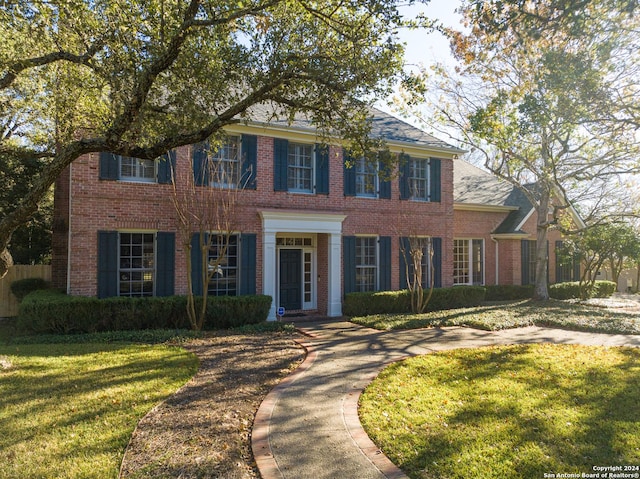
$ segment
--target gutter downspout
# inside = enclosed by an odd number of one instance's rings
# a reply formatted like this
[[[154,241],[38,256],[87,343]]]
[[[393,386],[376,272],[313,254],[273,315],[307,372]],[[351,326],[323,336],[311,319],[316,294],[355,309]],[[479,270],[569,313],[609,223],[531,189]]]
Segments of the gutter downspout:
[[[499,244],[498,240],[494,237],[492,235],[491,239],[495,244],[495,285],[499,285]]]

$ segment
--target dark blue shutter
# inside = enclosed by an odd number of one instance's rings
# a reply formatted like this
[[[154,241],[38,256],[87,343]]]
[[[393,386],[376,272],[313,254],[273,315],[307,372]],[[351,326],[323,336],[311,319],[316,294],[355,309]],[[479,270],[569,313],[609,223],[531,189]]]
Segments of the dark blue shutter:
[[[167,232],[158,232],[156,238],[156,283],[155,292],[156,296],[170,296],[174,295],[175,263],[175,233]]]
[[[391,237],[385,237],[379,237],[379,290],[383,291],[387,291],[391,290]]]
[[[356,290],[356,236],[343,236],[343,270],[344,292],[345,294],[357,291]]]
[[[104,298],[118,295],[118,231],[98,231],[98,282],[98,298]]]
[[[391,199],[391,186],[390,175],[388,169],[388,167],[384,161],[380,161],[378,166],[379,172],[378,176],[379,186],[379,198],[384,199]]]
[[[274,141],[274,191],[288,191],[287,182],[288,158],[288,141],[285,139],[280,139],[276,138]]]
[[[400,176],[399,180],[400,192],[400,198],[405,200],[410,198],[409,178],[410,176],[410,159],[409,155],[404,154],[400,154],[399,163]]]
[[[208,143],[206,142],[202,142],[192,146],[192,160],[194,172],[194,176],[195,184],[201,186],[208,185],[209,181],[208,178],[207,157]]]
[[[436,289],[442,287],[442,239],[438,237],[433,237],[431,243],[433,250],[433,269],[434,275],[433,282]]]
[[[412,263],[410,252],[410,242],[408,237],[400,237],[399,240],[400,247],[399,256],[400,260],[399,265],[400,265],[399,278],[399,286],[401,290],[408,288],[407,277],[407,267],[411,267]],[[411,269],[409,272],[409,278],[413,277]]]
[[[563,266],[562,257],[563,241],[555,241],[555,282],[558,283],[563,282],[567,280],[563,275]]]
[[[320,194],[329,195],[329,147],[326,145],[316,144],[315,147],[316,171],[316,194]]]
[[[574,254],[572,258],[573,264],[573,277],[570,279],[573,281],[580,281],[581,277],[580,261],[580,257],[578,254]]]
[[[172,181],[174,171],[175,173],[176,157],[176,150],[172,150],[161,156],[158,162],[158,170],[157,177],[158,183],[165,184],[170,184]]]
[[[527,240],[521,240],[521,285],[529,285],[529,262],[530,258],[529,241]]]
[[[256,234],[242,234],[240,238],[240,259],[241,263],[240,280],[240,289],[239,294],[243,295],[248,294],[256,294]]]
[[[202,261],[202,253],[200,247],[200,233],[196,233],[192,236],[191,247],[191,273],[193,294],[198,296],[203,294]]]
[[[108,152],[100,152],[99,157],[99,178],[105,180],[117,180],[119,177],[119,158],[118,156]]]
[[[430,202],[441,202],[441,159],[431,158],[430,161]]]
[[[247,189],[254,190],[257,188],[256,182],[257,172],[257,136],[253,135],[242,135],[242,144],[241,149],[243,157],[242,160],[242,173],[241,186]]]
[[[352,157],[350,157],[346,150],[343,149],[343,180],[344,196],[356,196],[356,172],[355,163]]]

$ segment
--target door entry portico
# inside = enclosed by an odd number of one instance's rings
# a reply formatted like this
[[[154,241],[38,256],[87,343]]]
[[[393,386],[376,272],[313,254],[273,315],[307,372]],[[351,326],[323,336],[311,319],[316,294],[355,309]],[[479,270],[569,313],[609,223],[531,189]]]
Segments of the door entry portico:
[[[302,309],[302,249],[280,249],[280,262],[279,269],[280,273],[279,290],[280,306],[288,310],[297,310]]]

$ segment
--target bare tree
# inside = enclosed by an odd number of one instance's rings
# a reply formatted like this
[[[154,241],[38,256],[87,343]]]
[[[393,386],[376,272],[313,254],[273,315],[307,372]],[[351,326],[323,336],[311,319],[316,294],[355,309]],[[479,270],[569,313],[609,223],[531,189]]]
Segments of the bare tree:
[[[419,236],[415,234],[411,234],[407,237],[403,237],[400,242],[400,251],[402,256],[405,260],[404,263],[405,269],[404,273],[411,300],[411,311],[414,313],[424,313],[433,295],[435,270],[433,260],[434,252],[432,238],[428,236]]]

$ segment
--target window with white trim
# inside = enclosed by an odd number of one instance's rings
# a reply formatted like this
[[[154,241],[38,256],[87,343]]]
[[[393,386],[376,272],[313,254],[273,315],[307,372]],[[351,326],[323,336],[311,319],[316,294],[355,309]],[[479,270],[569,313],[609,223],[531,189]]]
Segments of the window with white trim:
[[[356,291],[362,292],[377,291],[378,287],[377,281],[378,277],[377,242],[377,237],[356,237],[355,249],[356,251]]]
[[[287,187],[289,191],[312,193],[314,184],[313,180],[314,176],[314,146],[310,144],[299,144],[290,142],[288,145],[287,164]]]
[[[139,233],[119,233],[119,267],[118,271],[119,285],[118,296],[138,297],[143,296],[154,296],[155,250],[154,233]]]
[[[411,158],[409,164],[409,175],[408,180],[409,194],[410,200],[429,201],[430,195],[429,181],[430,161],[429,159]]]
[[[365,197],[376,197],[378,190],[378,174],[376,164],[363,157],[356,160],[355,165],[356,189],[356,196]]]
[[[239,278],[239,244],[237,235],[228,236],[223,234],[211,236],[211,244],[208,255],[209,272],[213,274],[209,282],[208,289],[209,294],[216,296],[234,296],[238,294]]]
[[[126,181],[151,182],[156,182],[156,160],[148,160],[130,157],[119,156],[119,165],[120,179]]]
[[[484,284],[484,241],[481,239],[454,239],[454,266],[453,281],[455,285],[480,285]]]
[[[224,187],[238,187],[241,176],[241,164],[240,160],[241,156],[240,140],[240,136],[227,136],[212,154],[212,163],[211,186]]]

